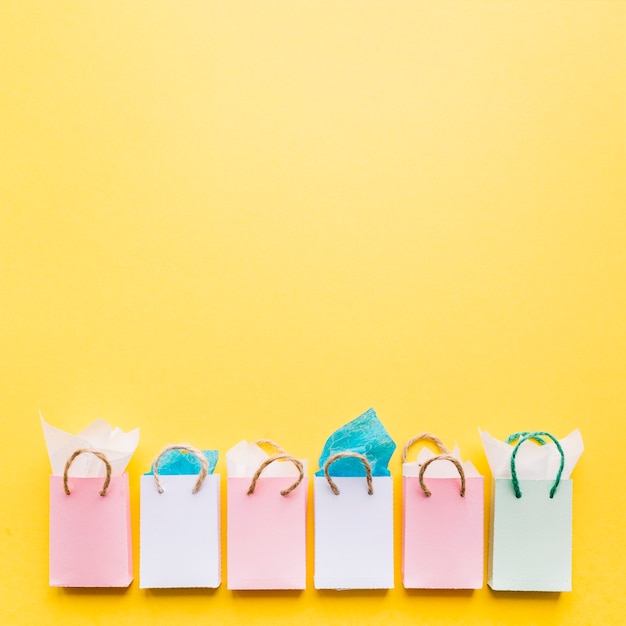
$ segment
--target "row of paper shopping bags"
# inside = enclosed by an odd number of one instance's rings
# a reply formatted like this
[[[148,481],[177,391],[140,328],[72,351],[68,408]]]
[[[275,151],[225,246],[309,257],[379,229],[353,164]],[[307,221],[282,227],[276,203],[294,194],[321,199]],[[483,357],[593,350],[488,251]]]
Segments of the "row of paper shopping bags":
[[[503,442],[482,431],[481,436],[493,477],[488,558],[488,583],[493,590],[571,591],[572,547],[572,486],[571,473],[583,449],[581,434],[576,430],[560,441],[548,432],[516,432]],[[98,419],[76,437],[43,423],[53,471],[50,484],[50,585],[76,587],[127,587],[133,580],[129,482],[125,467],[138,442],[138,430],[127,434]],[[313,482],[314,556],[314,584],[316,589],[377,589],[394,587],[394,499],[388,463],[396,446],[372,409],[335,431],[325,444]],[[477,589],[483,587],[484,481],[470,461],[462,461],[458,448],[449,451],[438,437],[424,432],[406,443],[402,456],[402,584],[407,588],[436,589]],[[252,443],[240,442],[227,452],[226,544],[227,588],[233,590],[304,589],[306,584],[308,482],[306,461],[292,456],[268,439]],[[156,457],[149,472],[140,478],[140,588],[215,588],[221,584],[220,476],[214,473],[218,455],[216,450],[200,450],[188,444],[166,446]],[[406,459],[413,446],[423,444],[415,461]]]

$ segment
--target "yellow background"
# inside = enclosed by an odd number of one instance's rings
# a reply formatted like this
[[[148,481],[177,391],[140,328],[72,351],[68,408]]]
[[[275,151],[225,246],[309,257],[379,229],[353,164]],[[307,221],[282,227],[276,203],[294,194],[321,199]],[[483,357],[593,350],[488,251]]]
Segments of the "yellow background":
[[[100,2],[3,0],[0,4],[0,357],[2,448],[0,455],[0,623],[7,624],[375,624],[618,624],[624,616],[626,506],[623,487],[626,393],[626,3],[618,1],[260,1]],[[316,592],[311,586],[303,593],[163,591],[81,591],[48,588],[48,462],[36,411],[60,428],[76,432],[98,415],[126,430],[141,426],[141,444],[130,465],[135,556],[138,548],[138,482],[161,445],[184,440],[222,452],[242,438],[270,437],[314,465],[328,434],[372,405],[399,445],[421,430],[433,430],[489,474],[477,433],[479,425],[501,438],[517,429],[546,429],[561,437],[579,426],[587,448],[574,474],[574,590],[570,595],[403,591],[397,564],[396,589],[382,592]],[[391,467],[399,477],[398,451]]]

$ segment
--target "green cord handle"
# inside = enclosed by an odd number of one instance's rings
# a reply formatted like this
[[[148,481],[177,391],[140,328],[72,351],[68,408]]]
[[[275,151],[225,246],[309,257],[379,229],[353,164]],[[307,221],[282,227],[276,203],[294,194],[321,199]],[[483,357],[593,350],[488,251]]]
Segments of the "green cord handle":
[[[536,433],[532,433],[528,431],[525,431],[512,434],[506,439],[506,443],[509,444],[513,443],[514,441],[523,436],[532,435],[529,438],[535,441],[540,445],[545,445],[546,442],[540,437]]]
[[[520,487],[515,464],[515,458],[520,445],[525,441],[531,439],[537,440],[538,437],[548,437],[554,442],[561,456],[561,460],[554,484],[550,490],[550,498],[553,498],[561,478],[564,467],[565,457],[563,450],[558,440],[551,434],[547,432],[528,432],[521,435],[511,455],[511,472],[513,487],[516,498],[522,498],[522,493]]]

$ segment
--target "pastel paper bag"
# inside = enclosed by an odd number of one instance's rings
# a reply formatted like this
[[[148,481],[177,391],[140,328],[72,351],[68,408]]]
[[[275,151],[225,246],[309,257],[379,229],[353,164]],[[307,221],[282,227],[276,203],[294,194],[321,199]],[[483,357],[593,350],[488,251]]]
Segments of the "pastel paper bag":
[[[128,474],[112,476],[110,463],[105,455],[94,450],[78,449],[67,460],[63,476],[50,475],[50,549],[49,582],[50,586],[75,587],[128,587],[133,579],[129,487]],[[106,477],[69,477],[69,468],[78,456],[87,453],[92,454],[103,462],[106,469]]]
[[[462,465],[452,456],[440,455],[426,461],[422,466],[418,476],[412,473],[412,468],[404,468],[402,480],[403,504],[402,533],[402,581],[406,589],[480,589],[483,584],[483,517],[484,513],[482,476],[466,476]],[[452,478],[439,473],[428,477],[429,489],[425,492],[424,472],[432,460],[438,462],[449,461],[458,464],[462,478]]]
[[[478,589],[483,587],[484,549],[483,541],[484,523],[484,480],[470,463],[461,463],[455,454],[440,454],[426,459],[427,449],[423,449],[418,457],[418,462],[403,463],[403,515],[402,534],[403,583],[405,588],[442,589]]]
[[[572,591],[572,480],[564,476],[566,457],[563,444],[547,433],[526,433],[510,453],[511,478],[494,477],[493,481],[488,568],[488,585],[495,590],[534,591]],[[541,447],[530,444],[536,450],[531,450],[526,446],[529,458],[535,456],[536,463],[551,467],[555,452],[561,457],[555,478],[520,478],[516,466],[516,457],[521,445],[538,436],[551,438],[555,445]],[[536,456],[538,451],[546,453],[544,457]],[[574,467],[570,460],[570,471]]]
[[[346,452],[331,456],[324,466],[325,477],[314,477],[315,561],[314,584],[316,589],[388,589],[394,587],[393,504],[393,491],[392,478],[388,476],[372,477],[370,464],[363,455]],[[353,457],[362,461],[366,471],[366,477],[330,477],[329,468],[335,458]]]
[[[201,451],[186,444],[167,446],[154,461],[153,473],[141,476],[140,561],[140,588],[218,588],[221,582],[220,505],[220,476],[215,474],[208,474],[208,462]],[[199,475],[158,475],[159,461],[167,452],[176,450],[185,451],[198,458],[200,466]]]
[[[232,471],[236,475],[228,477],[227,522],[227,587],[231,590],[306,589],[306,533],[307,499],[306,462],[286,454],[279,454],[263,459],[252,476],[247,475],[252,467],[239,464],[240,472]],[[260,449],[256,444],[246,444],[255,456]],[[272,471],[272,475],[262,475]]]

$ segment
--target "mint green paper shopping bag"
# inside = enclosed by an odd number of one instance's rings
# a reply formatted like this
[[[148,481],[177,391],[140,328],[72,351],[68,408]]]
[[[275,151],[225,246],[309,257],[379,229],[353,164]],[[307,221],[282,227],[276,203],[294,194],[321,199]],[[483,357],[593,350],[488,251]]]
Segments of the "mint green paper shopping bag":
[[[548,433],[523,433],[514,447],[493,439],[486,433],[481,433],[493,475],[488,570],[488,584],[494,590],[527,591],[572,591],[572,508],[573,482],[569,476],[583,449],[580,433],[575,431],[561,442]],[[551,439],[553,443],[545,443],[544,438]],[[539,445],[532,440],[544,442]]]

